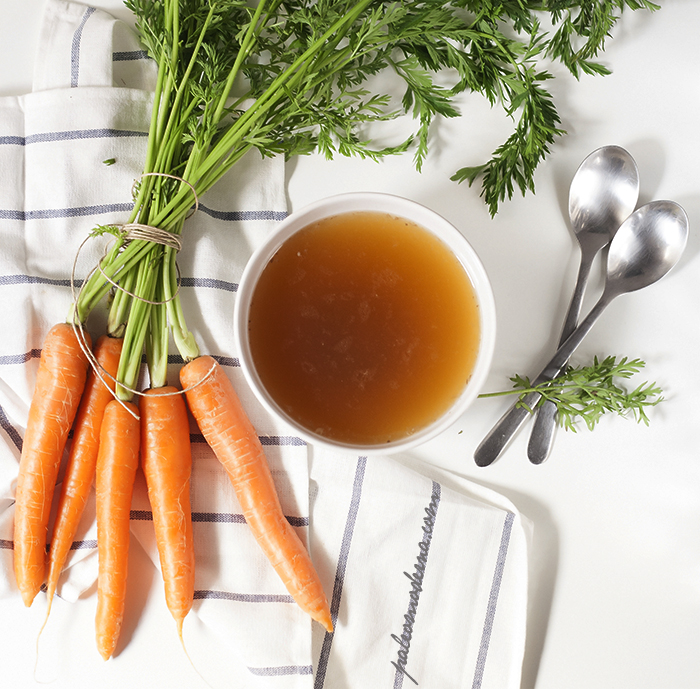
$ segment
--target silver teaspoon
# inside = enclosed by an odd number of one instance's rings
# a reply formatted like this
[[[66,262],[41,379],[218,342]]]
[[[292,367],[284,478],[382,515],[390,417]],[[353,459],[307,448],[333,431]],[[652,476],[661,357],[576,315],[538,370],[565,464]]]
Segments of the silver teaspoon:
[[[586,286],[594,258],[610,242],[618,228],[634,209],[637,203],[639,188],[639,177],[636,162],[626,150],[617,146],[605,146],[594,151],[582,162],[572,180],[569,195],[569,213],[571,226],[580,247],[581,256],[577,280],[562,330],[559,345],[563,344],[576,327]],[[528,446],[528,458],[537,465],[545,460],[550,452],[556,424],[556,405],[550,401],[544,401],[537,409],[534,423]]]
[[[587,316],[576,328],[533,382],[534,386],[556,377],[601,314],[615,297],[641,289],[659,280],[678,262],[686,245],[688,232],[688,218],[682,207],[671,201],[655,201],[641,207],[626,219],[613,238],[608,251],[605,288],[599,300]],[[516,403],[499,420],[475,451],[474,458],[477,466],[488,466],[496,459],[530,412]],[[541,396],[535,392],[526,396],[524,401],[531,409]]]

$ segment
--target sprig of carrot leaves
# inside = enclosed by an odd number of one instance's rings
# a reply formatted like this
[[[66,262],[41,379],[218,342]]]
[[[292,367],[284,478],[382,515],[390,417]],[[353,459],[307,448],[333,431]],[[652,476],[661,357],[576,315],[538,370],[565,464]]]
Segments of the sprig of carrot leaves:
[[[629,391],[619,383],[619,379],[628,380],[641,371],[645,364],[643,360],[624,357],[619,360],[614,356],[609,356],[601,360],[595,357],[592,365],[568,368],[555,379],[534,385],[529,378],[517,374],[509,379],[513,382],[513,389],[501,392],[480,394],[482,398],[516,394],[520,396],[516,405],[527,408],[531,413],[547,400],[556,404],[558,424],[575,433],[577,420],[582,420],[589,430],[593,430],[603,414],[614,413],[624,417],[631,417],[639,423],[649,424],[647,409],[656,405],[663,400],[661,388],[654,383],[644,382]],[[525,403],[526,395],[537,391],[541,396],[533,409]]]
[[[252,7],[240,0],[180,0],[180,50],[175,67],[191,106],[184,134],[197,149],[214,133],[211,142],[236,140],[236,131],[264,155],[282,153],[288,157],[317,150],[330,158],[336,154],[376,158],[414,147],[414,162],[419,170],[428,153],[431,126],[437,117],[457,117],[459,93],[475,92],[485,96],[492,105],[500,105],[515,122],[515,131],[486,162],[457,170],[452,179],[472,183],[481,178],[483,196],[493,215],[516,188],[523,192],[534,190],[534,172],[562,131],[553,98],[544,86],[553,78],[546,63],[559,62],[574,75],[610,73],[597,59],[624,10],[659,9],[650,0],[554,0],[446,1],[405,0],[401,2],[322,0],[260,1]],[[142,37],[156,61],[171,61],[172,47],[166,0],[127,0],[126,4],[135,12]],[[418,123],[412,135],[396,146],[377,148],[362,135],[369,123],[393,118],[405,113]],[[381,72],[396,76],[403,91],[400,105],[387,93],[374,93],[370,81]],[[249,124],[224,137],[227,122],[219,117],[224,112]],[[228,103],[232,73],[237,87],[234,100]],[[269,90],[275,84],[281,92],[271,97]],[[195,62],[191,71],[186,71],[192,54]],[[194,56],[198,38],[203,46]]]

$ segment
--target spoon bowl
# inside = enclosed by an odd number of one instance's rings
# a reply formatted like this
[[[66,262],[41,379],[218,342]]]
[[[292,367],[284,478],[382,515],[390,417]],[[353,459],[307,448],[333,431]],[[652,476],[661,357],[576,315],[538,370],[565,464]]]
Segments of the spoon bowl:
[[[637,166],[631,155],[624,149],[618,146],[605,146],[591,153],[580,165],[572,181],[569,194],[569,214],[572,228],[580,244],[593,247],[598,251],[609,243],[618,228],[635,208],[639,191],[639,178]]]
[[[688,219],[682,207],[671,201],[657,201],[643,206],[628,219],[619,229],[610,245],[607,262],[606,290],[622,293],[635,291],[654,283],[664,276],[680,259],[687,241],[688,227]]]

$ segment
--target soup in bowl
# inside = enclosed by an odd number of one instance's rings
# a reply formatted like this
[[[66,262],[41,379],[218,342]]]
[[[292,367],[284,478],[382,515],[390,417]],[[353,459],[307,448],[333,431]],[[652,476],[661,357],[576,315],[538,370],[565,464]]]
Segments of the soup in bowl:
[[[495,308],[489,281],[479,258],[462,234],[442,217],[420,204],[395,196],[377,193],[353,193],[327,198],[290,215],[251,257],[239,286],[234,317],[238,351],[244,375],[261,403],[306,441],[340,450],[371,454],[403,451],[433,437],[454,423],[477,396],[488,372],[495,343]]]

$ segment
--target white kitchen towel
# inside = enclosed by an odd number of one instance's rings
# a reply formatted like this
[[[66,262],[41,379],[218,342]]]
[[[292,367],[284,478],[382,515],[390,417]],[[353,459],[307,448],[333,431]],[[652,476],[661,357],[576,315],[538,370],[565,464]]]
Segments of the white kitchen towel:
[[[180,259],[183,309],[202,351],[217,357],[233,380],[265,447],[285,513],[309,547],[331,602],[336,628],[329,635],[299,611],[249,534],[227,477],[193,424],[192,500],[197,564],[195,605],[184,629],[197,666],[204,667],[207,650],[196,635],[218,640],[212,662],[225,664],[237,686],[289,689],[422,686],[509,689],[518,687],[524,644],[527,576],[525,541],[520,515],[503,498],[457,478],[446,482],[408,468],[394,458],[368,458],[326,453],[310,447],[267,416],[246,387],[234,349],[232,314],[238,280],[249,254],[286,213],[283,160],[251,154],[201,200],[199,211],[187,222]],[[12,571],[13,496],[24,430],[43,338],[52,324],[65,319],[71,299],[70,275],[74,257],[92,226],[125,221],[132,204],[131,188],[142,167],[155,70],[131,30],[104,12],[76,3],[47,0],[32,94],[0,98],[0,317],[7,326],[0,334],[0,596],[18,596]],[[95,512],[88,506],[58,593],[76,605],[93,604],[89,590],[96,578]],[[158,567],[150,510],[141,475],[132,504],[132,532]],[[76,277],[85,277],[105,247],[93,239],[79,253]],[[103,331],[105,314],[95,313],[87,325],[95,338]],[[181,361],[173,354],[170,374],[175,382]]]
[[[510,503],[501,496],[465,480],[425,467],[425,475],[388,457],[352,457],[311,452],[312,518],[311,547],[323,578],[332,589],[331,610],[336,626],[332,635],[315,628],[316,689],[354,689],[358,687],[385,687],[395,689],[417,685],[429,689],[515,689],[520,686],[526,620],[527,554],[522,520]]]

